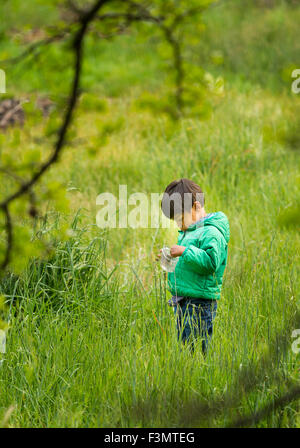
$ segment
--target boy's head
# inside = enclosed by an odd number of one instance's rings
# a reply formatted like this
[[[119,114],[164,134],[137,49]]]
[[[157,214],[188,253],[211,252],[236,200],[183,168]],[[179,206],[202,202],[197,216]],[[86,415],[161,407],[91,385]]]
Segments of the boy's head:
[[[192,223],[201,218],[204,213],[204,194],[199,185],[188,179],[183,178],[172,182],[167,186],[163,195],[161,206],[164,215],[170,219],[174,219],[180,229],[184,230],[188,228]]]

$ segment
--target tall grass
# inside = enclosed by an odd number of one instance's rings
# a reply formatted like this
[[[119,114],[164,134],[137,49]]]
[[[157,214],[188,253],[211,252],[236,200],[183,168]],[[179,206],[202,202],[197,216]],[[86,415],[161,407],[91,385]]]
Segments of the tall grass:
[[[288,136],[294,122],[297,99],[287,93],[264,89],[265,84],[256,82],[267,72],[263,64],[259,76],[248,80],[235,78],[235,70],[241,74],[244,62],[237,56],[235,69],[226,60],[226,97],[215,102],[210,120],[187,119],[175,124],[162,117],[154,117],[138,108],[136,101],[143,90],[158,87],[160,78],[159,63],[153,56],[151,42],[144,48],[138,45],[139,71],[135,62],[112,63],[113,55],[118,62],[119,41],[107,48],[100,45],[103,58],[97,67],[92,47],[88,47],[84,78],[85,95],[81,99],[72,131],[72,140],[57,166],[47,176],[47,181],[59,180],[65,184],[71,212],[46,221],[43,231],[50,235],[56,248],[47,259],[32,259],[20,275],[9,274],[1,280],[0,293],[5,294],[7,309],[5,317],[11,323],[7,336],[7,350],[0,368],[0,426],[33,427],[114,427],[227,426],[239,415],[252,413],[274,400],[289,387],[299,381],[299,356],[291,351],[292,330],[299,327],[299,282],[296,269],[299,258],[299,234],[294,230],[281,227],[276,218],[298,200],[298,152],[290,150],[284,139],[278,139],[278,133]],[[206,195],[206,212],[221,210],[228,215],[231,228],[229,256],[210,349],[205,360],[198,346],[194,356],[177,342],[173,309],[167,305],[168,294],[164,275],[152,256],[163,243],[171,244],[176,241],[176,229],[111,229],[105,232],[95,227],[96,196],[106,190],[117,195],[119,184],[126,184],[129,192],[161,192],[170,181],[181,176],[191,178],[200,184]],[[41,138],[45,130],[51,135],[52,123],[37,120],[36,114],[29,110],[24,130],[10,130],[0,142],[1,147],[21,158],[24,145],[49,151],[48,143]],[[276,410],[257,424],[263,427],[298,427],[300,422],[299,403],[292,403],[283,409]],[[43,86],[42,78],[50,69],[46,65],[40,72],[24,75],[20,88],[30,92]],[[56,231],[66,220],[73,234],[66,242],[56,242]],[[267,12],[269,25],[286,13],[292,23],[293,14],[281,7]],[[65,64],[60,48],[48,51],[49,63]],[[124,51],[130,60],[135,41],[127,37]],[[56,93],[63,90],[57,83],[57,72],[50,79]],[[153,83],[149,81],[147,60],[154,75]],[[236,21],[236,27],[241,27],[245,39],[247,26]],[[228,29],[225,36],[231,47],[232,37]],[[219,15],[211,20],[221,24]],[[101,96],[93,97],[93,87]],[[108,107],[101,107],[104,96]],[[255,54],[263,55],[256,45]],[[119,80],[119,68],[125,76]]]
[[[270,365],[264,368],[253,393],[243,395],[243,387],[247,387],[247,379],[260,368],[265,356],[281,347],[275,335],[282,331],[289,336],[296,313],[295,292],[296,272],[285,268],[285,248],[294,245],[294,237],[288,233],[281,237],[259,242],[261,246],[255,250],[255,259],[235,249],[240,268],[232,261],[215,323],[215,331],[208,357],[204,360],[199,346],[194,356],[177,343],[173,311],[166,303],[165,281],[160,270],[147,260],[131,260],[111,268],[105,266],[106,237],[100,236],[87,243],[78,224],[73,225],[74,235],[70,240],[59,245],[54,255],[47,261],[32,261],[25,273],[2,286],[8,301],[14,300],[10,322],[7,351],[1,370],[1,414],[11,405],[15,406],[9,423],[15,426],[108,426],[150,426],[227,425],[238,412],[251,412],[272,399],[289,384],[296,382],[297,368],[296,356],[289,349],[271,358]],[[296,426],[299,422],[298,407],[289,406],[284,412],[275,413],[261,426]],[[188,407],[189,401],[199,403],[221,402],[215,417],[207,419],[204,413],[195,414],[193,406]],[[233,392],[233,403],[226,409],[222,409],[223,400]],[[239,379],[245,373],[246,378]]]

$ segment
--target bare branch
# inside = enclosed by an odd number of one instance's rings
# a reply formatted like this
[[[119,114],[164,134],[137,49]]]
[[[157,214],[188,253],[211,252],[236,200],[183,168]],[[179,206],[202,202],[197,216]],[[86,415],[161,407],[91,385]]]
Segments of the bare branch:
[[[98,0],[93,5],[84,15],[80,17],[80,27],[73,39],[73,49],[75,54],[74,69],[74,74],[68,105],[62,125],[58,132],[58,137],[52,154],[49,158],[31,178],[30,180],[20,186],[19,189],[1,202],[0,207],[3,211],[6,217],[6,222],[7,244],[4,260],[1,267],[3,269],[9,264],[10,254],[12,247],[12,223],[8,207],[11,202],[23,195],[29,192],[32,187],[49,168],[52,164],[56,162],[61,151],[64,145],[67,131],[72,119],[74,109],[77,101],[79,89],[82,64],[83,41],[89,25],[99,10],[108,0]]]
[[[18,63],[27,58],[27,57],[34,56],[40,48],[47,46],[52,43],[63,39],[69,34],[71,30],[71,29],[70,25],[52,36],[37,41],[28,46],[21,54],[15,57],[7,59],[0,61],[1,65]]]
[[[164,19],[156,17],[147,12],[144,12],[141,14],[136,13],[136,14],[128,12],[129,13],[108,13],[101,15],[97,16],[97,20],[103,21],[105,20],[109,20],[124,19],[124,20],[133,22],[136,21],[146,21],[154,23],[159,23]]]
[[[184,73],[183,64],[182,49],[179,40],[175,38],[172,28],[161,25],[161,28],[164,34],[167,41],[170,45],[173,52],[173,56],[174,68],[176,72],[176,78],[175,82],[176,86],[176,91],[175,95],[176,103],[177,110],[176,111],[177,118],[181,117],[183,110],[183,97],[182,99],[183,89]]]

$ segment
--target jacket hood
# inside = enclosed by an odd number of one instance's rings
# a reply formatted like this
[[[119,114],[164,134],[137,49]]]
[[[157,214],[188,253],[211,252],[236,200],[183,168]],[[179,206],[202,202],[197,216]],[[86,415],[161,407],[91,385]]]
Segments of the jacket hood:
[[[194,230],[199,227],[213,226],[215,227],[221,232],[225,239],[227,243],[229,242],[230,234],[229,222],[227,217],[223,212],[219,211],[219,212],[212,213],[208,215],[206,219],[203,219],[195,223],[188,227],[187,231]]]

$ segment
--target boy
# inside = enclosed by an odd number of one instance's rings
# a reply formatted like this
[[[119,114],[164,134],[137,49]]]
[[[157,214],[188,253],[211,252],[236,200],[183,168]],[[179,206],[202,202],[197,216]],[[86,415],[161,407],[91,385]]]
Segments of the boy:
[[[168,274],[168,288],[172,294],[172,298],[168,303],[174,307],[175,316],[177,316],[177,326],[178,338],[184,342],[190,342],[192,351],[194,350],[193,338],[201,336],[202,342],[202,349],[204,356],[207,352],[208,340],[212,335],[213,323],[222,286],[222,280],[227,260],[227,250],[230,234],[228,219],[223,212],[206,213],[204,207],[204,195],[200,187],[192,181],[187,179],[180,179],[171,183],[167,186],[163,196],[161,205],[163,213],[170,219],[174,219],[179,227],[178,244],[171,247],[171,257],[180,257],[176,266],[175,271]]]

